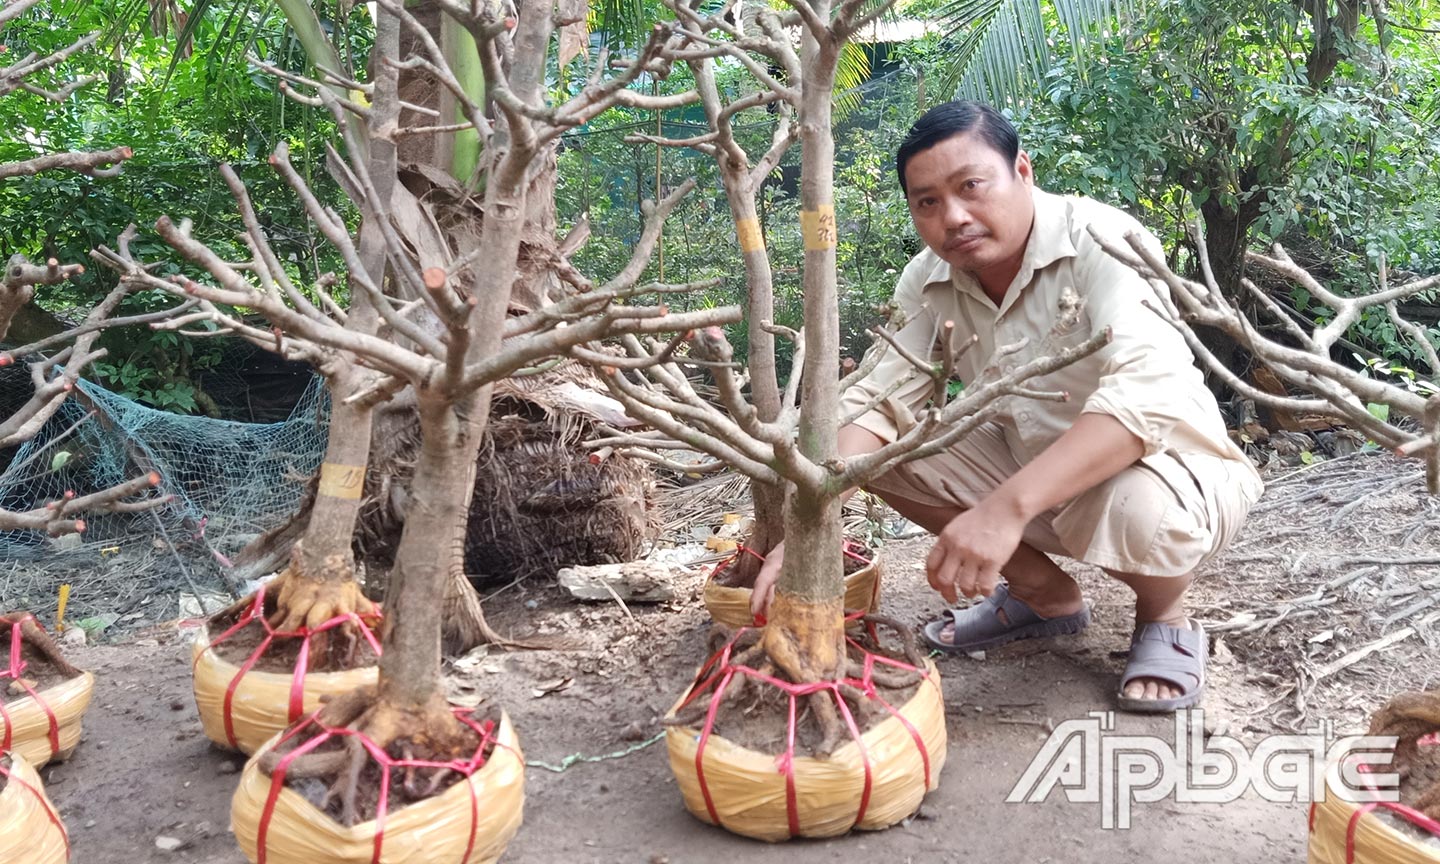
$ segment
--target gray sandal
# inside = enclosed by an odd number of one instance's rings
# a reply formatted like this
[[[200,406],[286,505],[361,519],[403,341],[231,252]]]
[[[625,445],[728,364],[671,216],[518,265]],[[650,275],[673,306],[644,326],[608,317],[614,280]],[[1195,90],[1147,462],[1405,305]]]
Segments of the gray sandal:
[[[1076,634],[1084,630],[1090,622],[1090,611],[1088,604],[1076,613],[1052,618],[1042,617],[1022,601],[1011,596],[1005,583],[1001,583],[982,602],[963,609],[948,609],[946,615],[927,624],[922,631],[922,638],[931,648],[948,653],[963,653],[984,650],[1022,639]],[[952,641],[941,641],[940,634],[946,624],[954,624]]]
[[[1205,684],[1205,669],[1208,656],[1208,640],[1199,622],[1187,618],[1190,627],[1184,628],[1157,622],[1140,625],[1132,637],[1129,659],[1117,690],[1117,705],[1122,710],[1144,713],[1164,713],[1195,706],[1203,696]],[[1137,678],[1153,678],[1163,680],[1182,691],[1181,695],[1167,699],[1130,698],[1123,695],[1125,687]]]

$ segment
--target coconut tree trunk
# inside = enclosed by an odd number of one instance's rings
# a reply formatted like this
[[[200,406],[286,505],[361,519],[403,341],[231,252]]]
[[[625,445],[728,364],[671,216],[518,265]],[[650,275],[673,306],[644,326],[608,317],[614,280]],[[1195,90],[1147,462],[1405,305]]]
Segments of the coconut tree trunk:
[[[807,27],[800,46],[804,86],[799,116],[802,151],[801,216],[805,247],[803,282],[806,347],[798,444],[805,458],[822,466],[836,457],[839,413],[839,380],[832,365],[838,353],[839,322],[836,289],[836,225],[833,200],[834,141],[831,126],[831,99],[839,47],[832,42],[821,44]],[[818,488],[794,488],[784,518],[787,549],[765,637],[766,653],[798,682],[838,675],[843,659],[843,594],[842,529],[838,491],[823,484]],[[821,21],[830,20],[829,0],[815,0],[812,5]]]

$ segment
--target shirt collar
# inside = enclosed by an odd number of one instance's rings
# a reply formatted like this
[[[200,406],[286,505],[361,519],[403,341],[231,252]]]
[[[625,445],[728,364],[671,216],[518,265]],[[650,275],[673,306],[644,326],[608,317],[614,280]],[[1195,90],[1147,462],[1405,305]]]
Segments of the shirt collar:
[[[1028,285],[1036,272],[1065,257],[1075,257],[1077,253],[1070,236],[1069,207],[1063,197],[1046,192],[1037,186],[1032,189],[1034,212],[1032,228],[1017,280],[1021,289]],[[927,284],[938,282],[952,285],[961,292],[970,294],[986,303],[990,302],[976,280],[964,273],[953,273],[949,264],[938,257]],[[1006,295],[1004,306],[1009,307],[1018,296],[1019,291],[1012,291]]]

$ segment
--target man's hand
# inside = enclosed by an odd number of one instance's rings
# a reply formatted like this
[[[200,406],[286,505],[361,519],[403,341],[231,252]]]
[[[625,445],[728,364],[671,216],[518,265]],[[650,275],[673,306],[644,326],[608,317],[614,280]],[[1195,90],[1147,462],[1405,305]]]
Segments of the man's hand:
[[[988,596],[1000,582],[1002,568],[1020,546],[1026,522],[1020,515],[983,502],[978,506],[955,517],[942,530],[926,561],[928,582],[951,604],[957,603],[959,596],[976,597]]]
[[[759,616],[766,613],[773,598],[775,587],[779,577],[784,556],[784,545],[783,541],[774,547],[766,557],[756,578],[750,603],[752,616]]]

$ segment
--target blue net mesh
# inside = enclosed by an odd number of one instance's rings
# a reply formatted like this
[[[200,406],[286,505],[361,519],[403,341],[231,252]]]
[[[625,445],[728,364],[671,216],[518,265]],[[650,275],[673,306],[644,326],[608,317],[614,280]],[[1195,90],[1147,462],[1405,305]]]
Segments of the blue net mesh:
[[[314,376],[286,420],[272,423],[248,423],[166,413],[85,382],[31,441],[18,448],[0,475],[0,508],[27,511],[59,498],[69,489],[82,496],[154,470],[161,478],[160,491],[174,496],[172,501],[148,513],[84,514],[87,530],[80,536],[53,538],[36,531],[0,531],[0,607],[27,607],[38,612],[54,605],[54,590],[61,581],[80,582],[90,588],[74,612],[111,607],[127,593],[147,592],[162,602],[142,616],[149,621],[177,611],[176,592],[223,592],[227,586],[224,563],[257,535],[279,524],[292,512],[324,453],[329,402],[323,379]],[[153,598],[136,601],[151,607]]]

